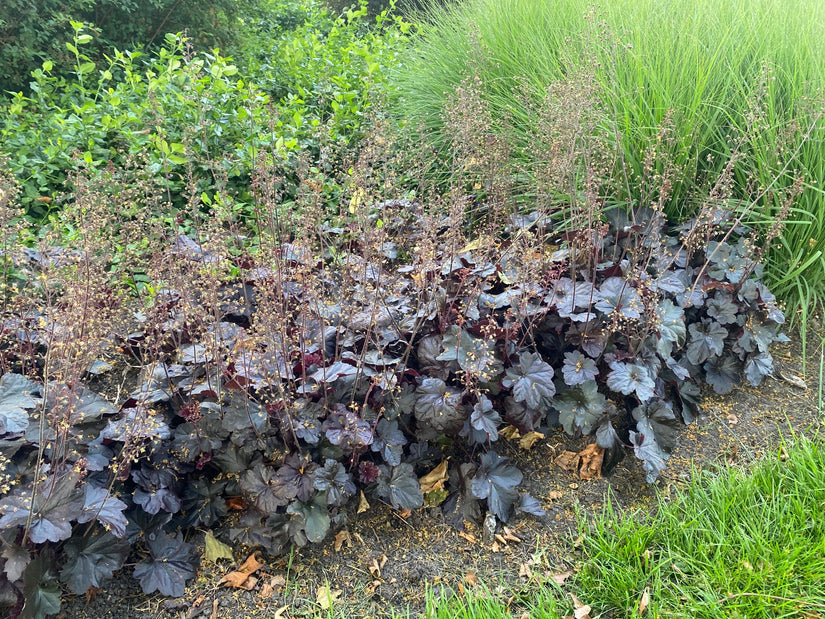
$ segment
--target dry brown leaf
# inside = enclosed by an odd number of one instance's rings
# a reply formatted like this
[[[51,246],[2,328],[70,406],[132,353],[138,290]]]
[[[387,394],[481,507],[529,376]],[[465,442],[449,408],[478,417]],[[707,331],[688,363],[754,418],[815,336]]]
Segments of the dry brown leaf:
[[[413,512],[409,509],[403,509],[398,512],[398,516],[403,519],[405,520],[409,518]]]
[[[500,544],[496,541],[494,541],[491,548],[492,552],[500,552],[501,548]]]
[[[533,431],[523,436],[519,440],[519,448],[527,450],[531,449],[536,442],[544,437],[544,435],[538,432]]]
[[[317,589],[316,596],[316,600],[317,602],[323,610],[329,610],[340,598],[342,594],[342,590],[331,590],[326,586],[322,586]]]
[[[596,442],[588,445],[585,449],[579,452],[580,464],[579,475],[583,480],[595,479],[600,477],[605,450],[597,445]]]
[[[574,619],[591,619],[590,616],[591,607],[582,603],[576,596],[574,593],[570,592],[569,594],[573,602],[574,606]]]
[[[523,540],[514,535],[513,531],[507,527],[503,527],[503,536],[505,540],[514,542],[519,543]]]
[[[519,569],[519,577],[530,578],[532,575],[532,571],[531,566],[527,563],[522,563]]]
[[[448,462],[449,458],[445,458],[442,462],[425,475],[418,479],[423,494],[437,490],[441,490],[448,479]]]
[[[378,588],[382,583],[380,580],[373,580],[371,584],[366,587],[365,592],[366,596],[371,596],[375,594],[375,593]]]
[[[554,463],[565,471],[576,473],[578,471],[580,458],[577,453],[569,451],[564,451],[554,459]]]
[[[645,589],[640,599],[638,607],[637,615],[643,615],[646,611],[649,605],[650,601],[650,597],[649,588],[645,588]]]
[[[352,537],[348,530],[344,529],[336,533],[334,540],[334,548],[335,552],[340,552],[345,543],[347,547],[352,547],[353,543]]]
[[[567,571],[563,572],[560,572],[552,574],[551,578],[555,583],[559,585],[563,585],[568,578],[572,575],[572,571]]]
[[[249,590],[252,586],[247,586],[247,582],[252,574],[264,565],[258,559],[257,552],[250,555],[238,570],[229,573],[222,577],[218,584],[226,584],[234,588],[243,588]]]
[[[499,431],[499,435],[509,440],[517,439],[521,437],[519,430],[513,425],[509,425]]]
[[[226,506],[228,510],[232,510],[241,511],[246,509],[246,505],[244,501],[241,497],[230,497],[225,500]]]
[[[267,599],[273,595],[276,590],[284,587],[286,583],[285,578],[280,575],[276,575],[262,585],[259,595],[262,598]]]
[[[739,421],[737,416],[735,414],[731,413],[726,416],[726,418],[730,426],[734,426],[737,425]]]
[[[379,565],[377,559],[373,559],[372,563],[369,566],[369,571],[373,577],[373,578],[378,579],[381,577],[381,570]]]
[[[555,491],[551,491],[547,494],[547,498],[550,500],[557,500],[563,497],[564,493],[562,491],[554,490]]]
[[[289,606],[285,605],[280,608],[276,611],[274,616],[273,619],[288,619],[288,616],[284,614],[289,608]]]
[[[464,577],[464,581],[467,585],[471,587],[475,587],[478,583],[478,578],[476,574],[472,573],[467,573]]]
[[[359,505],[357,511],[358,514],[365,512],[370,509],[370,505],[367,501],[363,491],[363,489],[360,493]]]
[[[218,609],[220,601],[218,598],[214,598],[216,599],[213,599],[212,607],[212,611],[210,619],[217,619],[218,615]]]
[[[476,543],[476,539],[474,536],[463,531],[459,531],[458,535],[466,540],[471,543],[474,544]]]

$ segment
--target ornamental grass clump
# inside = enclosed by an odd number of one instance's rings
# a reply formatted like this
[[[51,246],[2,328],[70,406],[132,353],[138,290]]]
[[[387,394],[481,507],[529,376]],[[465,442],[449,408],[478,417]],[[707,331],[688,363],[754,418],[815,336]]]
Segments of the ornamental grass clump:
[[[610,197],[635,206],[647,206],[658,175],[668,176],[666,216],[675,221],[688,221],[702,210],[696,187],[707,193],[714,180],[734,161],[728,209],[747,204],[749,226],[768,227],[782,209],[784,193],[802,178],[802,191],[786,220],[788,224],[764,257],[767,283],[789,306],[792,319],[799,310],[803,318],[825,298],[825,229],[823,201],[823,90],[825,86],[825,17],[822,3],[809,0],[786,3],[777,0],[670,2],[665,11],[656,1],[614,1],[596,9],[581,0],[520,0],[504,3],[491,0],[474,0],[445,6],[430,5],[416,39],[395,77],[394,114],[445,157],[453,134],[444,124],[452,93],[467,80],[476,80],[491,119],[490,132],[511,141],[511,164],[518,169],[516,198],[525,205],[549,198],[536,190],[545,175],[560,173],[551,152],[533,147],[536,134],[548,126],[535,108],[544,98],[558,95],[558,85],[585,73],[593,81],[566,94],[570,109],[581,109],[581,97],[597,97],[604,114],[578,138],[605,140],[611,144],[607,160]],[[649,147],[664,126],[670,128],[668,139],[659,143],[655,169],[648,169]],[[441,158],[433,157],[429,175],[443,183],[448,171]],[[568,187],[549,199],[567,202],[574,188]],[[759,193],[755,209],[749,200]]]

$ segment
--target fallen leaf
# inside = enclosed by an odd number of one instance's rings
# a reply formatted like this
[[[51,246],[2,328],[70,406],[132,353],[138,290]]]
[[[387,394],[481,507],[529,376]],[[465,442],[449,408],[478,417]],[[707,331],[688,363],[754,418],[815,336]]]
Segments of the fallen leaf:
[[[531,566],[526,563],[522,563],[519,569],[519,577],[530,578],[532,575],[532,571]]]
[[[550,500],[557,500],[563,497],[564,493],[562,491],[554,490],[555,491],[551,491],[547,494],[547,498]]]
[[[578,471],[579,463],[579,456],[577,453],[569,451],[564,451],[554,459],[554,464],[566,471],[575,473]]]
[[[241,497],[230,497],[226,499],[225,498],[225,502],[227,509],[232,510],[241,511],[246,509],[246,505],[244,501]]]
[[[284,576],[278,575],[273,577],[267,582],[262,585],[259,595],[262,599],[267,599],[273,595],[276,590],[285,586],[285,581]]]
[[[638,605],[638,610],[637,614],[640,615],[644,614],[649,606],[650,600],[649,588],[645,588]]]
[[[575,619],[590,619],[590,615],[591,607],[582,603],[576,596],[574,593],[570,592],[569,594],[573,602],[574,606],[574,615]]]
[[[497,541],[494,541],[491,548],[492,552],[500,552],[501,548],[501,547]]]
[[[289,617],[284,614],[289,608],[289,606],[285,605],[280,608],[276,611],[274,616],[273,619],[289,619],[287,618]]]
[[[377,559],[373,559],[372,563],[369,566],[369,570],[374,579],[380,579],[381,575],[381,569]]]
[[[473,573],[467,573],[464,577],[464,581],[468,586],[473,587],[477,585],[479,581],[477,575]]]
[[[398,512],[398,516],[403,519],[405,520],[411,516],[412,512],[410,509],[403,509]]]
[[[371,584],[366,587],[365,592],[366,596],[370,596],[374,595],[379,586],[383,583],[379,580],[373,580]]]
[[[423,494],[437,490],[441,490],[448,479],[448,462],[449,458],[446,458],[431,471],[418,480]]]
[[[503,538],[508,541],[511,541],[519,543],[523,540],[514,535],[513,531],[507,527],[503,527]]]
[[[734,426],[738,424],[738,418],[735,414],[731,413],[726,416],[726,418],[730,426]]]
[[[585,449],[579,452],[580,462],[579,476],[584,480],[595,479],[600,477],[605,450],[597,445],[596,442],[588,445]]]
[[[803,390],[807,390],[807,384],[802,378],[798,376],[785,371],[780,371],[779,376],[785,381],[794,386]]]
[[[538,432],[533,431],[523,436],[519,440],[519,448],[527,450],[531,449],[536,442],[544,437],[544,435]]]
[[[551,578],[555,583],[559,585],[563,585],[568,578],[572,575],[572,571],[567,571],[563,572],[560,572],[552,574]]]
[[[205,537],[205,546],[204,559],[215,564],[220,559],[234,560],[232,549],[227,545],[215,538],[211,530],[207,530]]]
[[[316,600],[317,602],[323,610],[329,610],[333,605],[333,604],[339,600],[342,594],[342,590],[331,590],[326,586],[322,586],[317,589],[316,596]]]
[[[514,425],[509,425],[499,431],[499,435],[509,440],[519,439],[521,435],[519,431]]]
[[[226,584],[234,588],[238,588],[251,589],[247,582],[252,574],[263,566],[256,556],[259,553],[254,553],[249,556],[238,570],[226,574],[217,584]]]
[[[340,552],[345,543],[347,547],[352,547],[353,544],[352,537],[347,529],[343,529],[336,534],[334,540],[334,548],[335,552]]]
[[[466,540],[471,543],[474,544],[476,543],[476,539],[474,536],[463,531],[459,531],[458,535]]]
[[[370,505],[367,501],[363,491],[363,489],[360,493],[360,498],[358,507],[357,512],[359,514],[365,512],[370,509]]]

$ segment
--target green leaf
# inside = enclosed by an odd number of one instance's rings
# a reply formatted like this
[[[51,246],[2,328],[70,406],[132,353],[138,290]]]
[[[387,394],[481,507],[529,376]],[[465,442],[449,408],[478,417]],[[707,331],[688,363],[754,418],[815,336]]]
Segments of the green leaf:
[[[297,501],[288,507],[287,513],[300,514],[304,519],[304,529],[307,540],[314,543],[322,541],[328,532],[330,525],[330,518],[327,506],[327,501],[326,496],[322,493],[317,493],[311,502],[306,503]]]
[[[81,34],[83,35],[78,35],[76,38],[76,42],[82,45],[90,42],[94,39],[91,35],[87,34]]]
[[[204,557],[208,562],[216,563],[220,559],[234,560],[232,551],[230,547],[222,542],[216,539],[211,530],[207,530],[205,537],[205,548]]]

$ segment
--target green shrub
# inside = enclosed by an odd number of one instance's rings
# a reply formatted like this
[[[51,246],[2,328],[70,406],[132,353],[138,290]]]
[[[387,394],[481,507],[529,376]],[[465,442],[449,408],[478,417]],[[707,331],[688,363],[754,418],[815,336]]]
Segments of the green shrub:
[[[258,63],[257,76],[242,78],[236,65],[217,51],[192,56],[186,49],[186,39],[168,34],[162,47],[149,53],[113,51],[102,64],[84,52],[94,42],[89,30],[77,21],[69,51],[72,58],[59,73],[56,62],[47,61],[33,73],[32,95],[15,94],[0,111],[0,150],[9,157],[8,166],[22,184],[22,202],[31,221],[41,220],[65,189],[72,169],[143,164],[166,191],[167,199],[180,208],[200,205],[207,210],[218,188],[234,197],[238,209],[249,203],[252,170],[258,157],[270,157],[274,171],[284,177],[284,191],[289,193],[291,179],[300,160],[315,161],[323,143],[342,151],[357,141],[383,83],[387,66],[393,63],[397,47],[403,42],[402,22],[381,20],[376,31],[366,25],[364,8],[338,19],[321,10],[309,11],[309,21],[291,30],[286,28],[270,47],[258,47],[260,58],[246,61],[248,68]]]
[[[26,89],[31,72],[40,66],[44,60],[50,59],[58,63],[69,58],[64,45],[72,36],[71,20],[94,24],[99,34],[97,44],[88,53],[100,59],[111,46],[120,49],[143,49],[162,43],[165,33],[187,31],[190,41],[202,49],[229,45],[236,40],[238,16],[254,14],[261,8],[258,0],[93,0],[7,0],[0,5],[0,89],[16,91]]]
[[[463,82],[477,76],[499,132],[512,138],[515,165],[521,174],[523,200],[533,200],[540,191],[537,176],[553,164],[533,158],[538,112],[548,93],[580,80],[578,91],[590,88],[604,108],[601,137],[614,143],[613,183],[622,201],[640,204],[657,197],[656,191],[641,186],[646,164],[672,182],[666,208],[669,216],[687,217],[699,206],[686,200],[696,185],[703,187],[734,159],[733,205],[748,192],[748,184],[762,189],[756,220],[766,221],[778,212],[782,192],[799,176],[804,177],[804,192],[791,212],[780,242],[768,255],[768,278],[780,295],[798,308],[825,297],[825,196],[817,181],[825,176],[821,96],[825,81],[825,4],[811,0],[787,3],[775,0],[672,2],[666,6],[652,0],[609,2],[599,14],[582,0],[515,0],[505,3],[494,0],[470,0],[447,10],[432,8],[429,22],[396,79],[400,89],[396,105],[411,127],[420,127],[439,145],[449,140],[441,129],[450,97]]]

